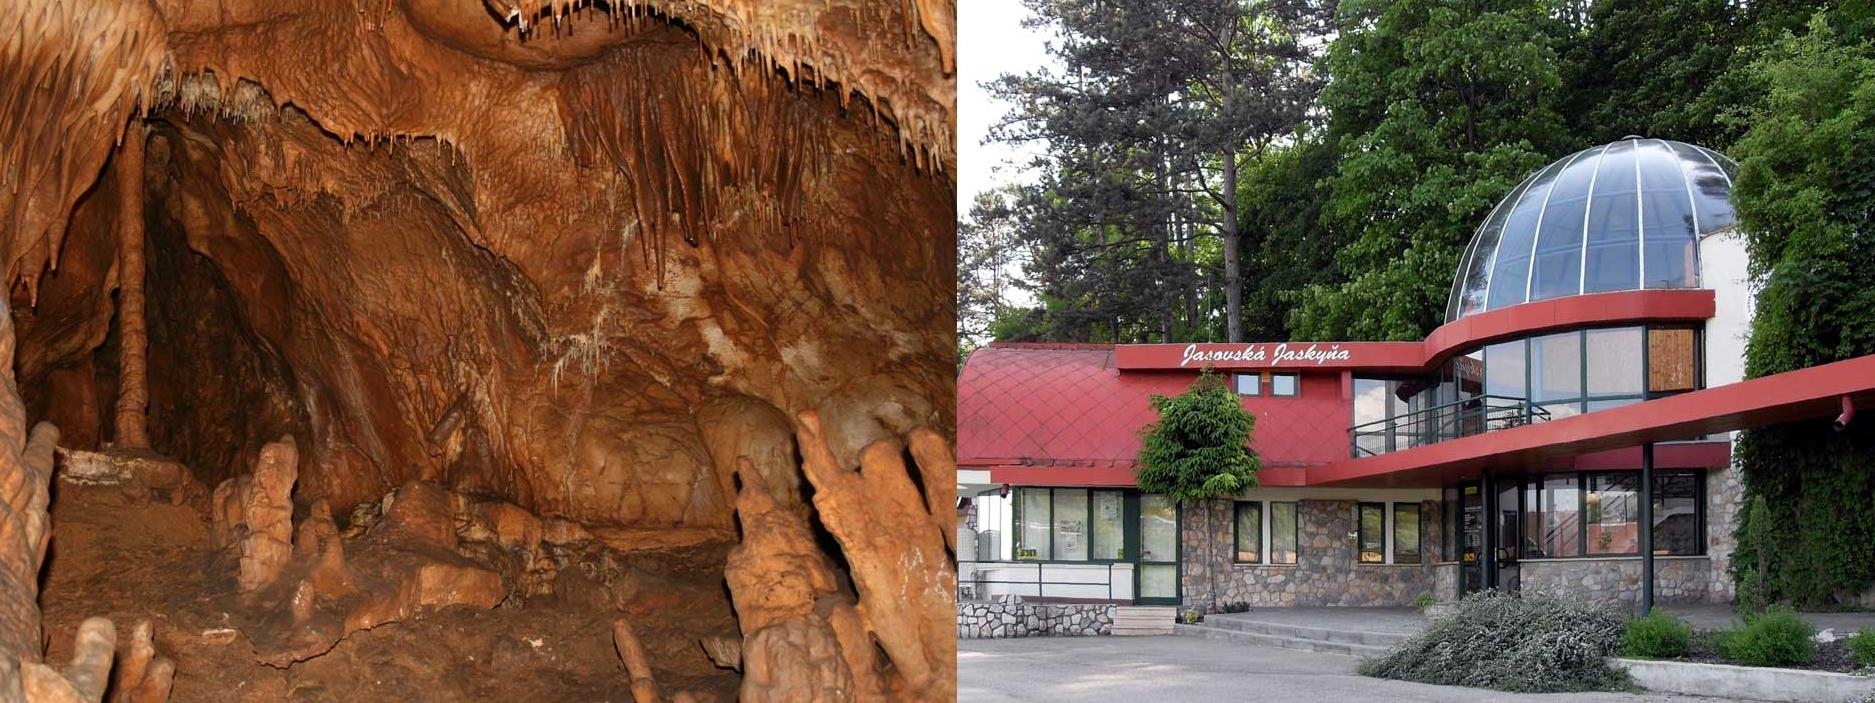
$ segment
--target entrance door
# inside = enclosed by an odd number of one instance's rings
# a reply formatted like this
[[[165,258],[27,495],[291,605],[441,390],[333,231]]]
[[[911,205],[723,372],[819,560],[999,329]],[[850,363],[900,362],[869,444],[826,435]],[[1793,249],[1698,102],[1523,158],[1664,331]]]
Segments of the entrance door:
[[[1483,558],[1485,521],[1484,508],[1484,495],[1480,484],[1474,483],[1460,486],[1459,520],[1460,572],[1461,591],[1466,594],[1481,590],[1484,586]]]
[[[1166,497],[1158,495],[1140,495],[1139,514],[1140,551],[1136,569],[1136,602],[1144,604],[1179,604],[1180,598],[1178,557],[1179,547],[1179,517],[1176,504]]]

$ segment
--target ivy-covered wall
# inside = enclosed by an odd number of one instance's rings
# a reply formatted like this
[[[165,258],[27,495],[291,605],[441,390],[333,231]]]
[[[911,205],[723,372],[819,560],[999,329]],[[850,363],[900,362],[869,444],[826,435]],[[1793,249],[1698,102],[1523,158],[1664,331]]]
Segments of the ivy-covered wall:
[[[1746,373],[1753,378],[1875,353],[1875,49],[1870,19],[1845,8],[1821,14],[1799,33],[1787,36],[1752,65],[1751,76],[1765,97],[1738,115],[1751,126],[1731,153],[1740,163],[1736,205],[1749,240],[1753,276],[1761,283],[1747,351]],[[1810,607],[1850,604],[1875,586],[1875,408],[1862,408],[1858,419],[1841,432],[1826,418],[1742,432],[1735,456],[1743,473],[1747,507],[1736,531],[1739,546],[1731,567],[1741,605],[1781,602]]]

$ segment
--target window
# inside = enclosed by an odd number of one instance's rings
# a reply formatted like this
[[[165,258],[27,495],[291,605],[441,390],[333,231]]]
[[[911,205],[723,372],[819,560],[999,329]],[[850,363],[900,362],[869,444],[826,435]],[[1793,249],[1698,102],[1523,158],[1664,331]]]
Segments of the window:
[[[1298,544],[1299,524],[1298,503],[1294,502],[1269,502],[1270,525],[1269,564],[1298,564]]]
[[[1236,391],[1239,395],[1246,396],[1257,396],[1261,394],[1261,377],[1256,374],[1239,374],[1235,376]]]
[[[1357,559],[1358,563],[1385,563],[1385,503],[1357,503],[1358,548]]]
[[[1019,526],[1016,536],[1015,557],[1019,560],[1048,560],[1053,559],[1051,527],[1051,494],[1049,489],[1021,488],[1017,490],[1016,512],[1015,518]]]
[[[1262,563],[1262,504],[1258,502],[1236,502],[1235,507],[1235,561],[1241,563]]]
[[[1053,549],[1055,560],[1074,561],[1086,561],[1088,557],[1088,489],[1053,489],[1054,542]]]
[[[1656,555],[1703,555],[1704,540],[1703,485],[1702,474],[1695,472],[1676,472],[1672,473],[1658,473],[1654,476],[1653,503],[1653,546]]]
[[[1586,352],[1585,361],[1588,395],[1593,398],[1600,398],[1642,395],[1644,378],[1641,372],[1644,357],[1643,329],[1636,327],[1629,328],[1595,329],[1586,331]]]
[[[1658,394],[1694,390],[1697,386],[1697,367],[1695,335],[1693,329],[1650,329],[1648,333],[1648,391]]]
[[[1053,488],[1025,487],[1015,489],[1014,510],[1014,559],[1022,560],[1086,562],[1091,560],[1108,561],[1124,559],[1125,524],[1125,492],[1116,490],[1092,490],[1080,488]]]
[[[1580,512],[1581,496],[1578,476],[1573,474],[1548,476],[1541,479],[1535,491],[1536,503],[1530,506],[1531,511],[1527,516],[1525,533],[1535,548],[1531,557],[1559,557],[1580,556],[1582,524]]]
[[[1292,397],[1299,395],[1299,375],[1292,373],[1275,373],[1270,376],[1271,396]]]
[[[1416,503],[1395,503],[1393,509],[1394,513],[1393,534],[1393,564],[1421,564],[1421,542],[1420,505]]]
[[[1588,552],[1597,555],[1625,555],[1638,554],[1639,527],[1638,512],[1638,472],[1589,474],[1588,478],[1589,490],[1585,497],[1586,531]]]
[[[1124,558],[1123,546],[1124,540],[1124,493],[1120,491],[1093,491],[1092,496],[1091,534],[1090,538],[1091,558],[1095,560],[1119,560]]]

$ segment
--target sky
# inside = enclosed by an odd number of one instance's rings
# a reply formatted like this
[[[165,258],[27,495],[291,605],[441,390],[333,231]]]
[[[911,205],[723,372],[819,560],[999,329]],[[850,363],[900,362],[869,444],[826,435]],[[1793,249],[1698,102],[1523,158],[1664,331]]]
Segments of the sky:
[[[991,127],[1005,115],[1010,106],[994,98],[981,84],[1007,73],[1025,73],[1050,63],[1045,46],[1048,37],[1021,25],[1030,14],[1022,3],[1011,0],[960,0],[958,8],[958,214],[962,218],[977,193],[1008,183],[1026,180],[1020,165],[1033,156],[1033,149],[1019,150],[1003,144],[983,142]]]

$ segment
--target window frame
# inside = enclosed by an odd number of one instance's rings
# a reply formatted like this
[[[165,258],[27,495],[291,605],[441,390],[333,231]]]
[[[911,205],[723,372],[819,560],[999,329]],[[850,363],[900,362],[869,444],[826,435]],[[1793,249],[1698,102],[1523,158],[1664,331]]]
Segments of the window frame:
[[[1640,558],[1639,551],[1631,553],[1592,551],[1588,535],[1588,493],[1592,483],[1591,476],[1604,475],[1629,475],[1634,477],[1638,497],[1640,469],[1601,471],[1556,472],[1530,475],[1519,480],[1522,492],[1536,491],[1540,500],[1546,480],[1558,477],[1570,477],[1575,482],[1578,554],[1557,556],[1546,553],[1539,557],[1524,557],[1528,559],[1548,560]],[[1658,491],[1661,481],[1670,476],[1691,477],[1696,531],[1692,552],[1677,554],[1660,552],[1658,539],[1653,540],[1657,557],[1709,557],[1707,541],[1710,535],[1707,479],[1710,471],[1706,469],[1671,469],[1653,471],[1654,485],[1649,492],[1654,500],[1660,500],[1664,496]],[[1532,506],[1524,505],[1520,507],[1520,516],[1527,516]]]
[[[1266,394],[1263,391],[1263,380],[1261,371],[1254,373],[1241,373],[1233,374],[1232,388],[1239,397],[1262,397]],[[1253,380],[1255,385],[1249,393],[1244,392],[1242,384],[1245,378]]]
[[[1267,545],[1265,549],[1265,563],[1270,565],[1295,566],[1300,564],[1302,540],[1300,538],[1300,499],[1291,501],[1265,501],[1267,513],[1265,519],[1267,527]],[[1293,561],[1277,561],[1275,557],[1276,553],[1276,508],[1280,505],[1290,506],[1293,523],[1290,533],[1295,541],[1290,551],[1293,556]]]
[[[1134,563],[1126,557],[1126,549],[1138,538],[1133,532],[1138,528],[1126,518],[1132,509],[1128,507],[1141,494],[1135,490],[1110,488],[1065,486],[1012,486],[1011,491],[1011,556],[1009,561],[1048,564],[1111,564]],[[1085,490],[1085,547],[1089,557],[1082,559],[1058,559],[1056,522],[1054,512],[1056,490]],[[1119,493],[1121,502],[1121,557],[1112,559],[1095,557],[1093,530],[1096,513],[1094,499],[1098,493]],[[1025,546],[1023,539],[1023,493],[1031,491],[1046,492],[1049,509],[1048,534],[1049,558],[1024,558],[1019,555]]]
[[[1267,378],[1264,379],[1269,387],[1266,397],[1279,398],[1300,398],[1301,382],[1301,374],[1296,372],[1266,372]],[[1290,379],[1292,383],[1292,393],[1280,393],[1276,380],[1279,376]]]
[[[1265,501],[1255,500],[1242,500],[1233,502],[1232,525],[1233,525],[1232,560],[1233,564],[1253,564],[1260,565],[1268,562],[1268,554],[1265,544],[1268,515],[1264,505]],[[1254,508],[1257,512],[1255,541],[1257,558],[1253,560],[1245,560],[1238,557],[1242,553],[1241,545],[1243,535],[1241,531],[1242,523],[1241,517],[1246,507]]]
[[[1390,564],[1419,565],[1425,563],[1424,535],[1425,531],[1424,511],[1422,503],[1394,501],[1389,505],[1388,544],[1387,552]],[[1399,510],[1403,507],[1410,507],[1414,512],[1413,522],[1415,533],[1413,543],[1415,550],[1411,561],[1401,561],[1399,549],[1400,537],[1399,531],[1400,521]]]
[[[1389,527],[1388,504],[1384,502],[1359,501],[1355,505],[1356,539],[1356,564],[1367,565],[1383,565],[1391,563],[1389,545]],[[1378,510],[1380,517],[1380,529],[1378,549],[1374,551],[1378,560],[1367,560],[1369,540],[1365,516],[1369,509]]]

